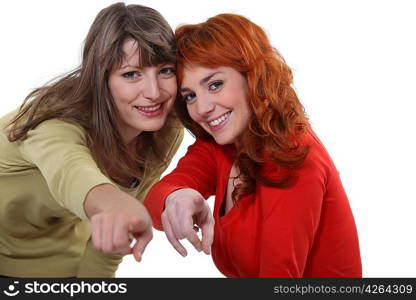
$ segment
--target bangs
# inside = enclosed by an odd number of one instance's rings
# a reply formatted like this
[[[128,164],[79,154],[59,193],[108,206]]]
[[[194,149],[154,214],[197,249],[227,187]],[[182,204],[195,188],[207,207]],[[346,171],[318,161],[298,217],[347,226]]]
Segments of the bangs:
[[[178,52],[177,65],[177,74],[178,82],[181,82],[183,78],[183,70],[186,65],[197,65],[209,68],[216,68],[222,66],[231,67],[243,74],[250,70],[250,66],[246,56],[247,52],[245,48],[244,39],[244,34],[243,29],[229,26],[220,22],[215,22],[212,24],[208,23],[204,23],[192,25],[183,25],[177,28],[175,33]]]
[[[164,43],[157,43],[159,44],[144,41],[136,40],[138,44],[139,63],[141,67],[145,67],[159,65],[165,63],[171,63],[176,64],[176,50],[174,44]]]
[[[111,58],[107,65],[110,67],[106,69],[109,71],[120,68],[126,55],[123,49],[124,42],[130,38],[134,39],[136,47],[136,52],[139,58],[139,67],[146,67],[155,66],[168,63],[176,64],[176,49],[175,44],[171,44],[165,43],[163,44],[159,43],[157,44],[141,40],[138,40],[132,37],[128,37],[120,41],[117,46],[113,50],[113,54],[108,57],[112,57]]]
[[[229,49],[233,49],[233,47],[237,45],[222,35],[216,36],[214,32],[209,32],[206,28],[202,28],[198,25],[187,25],[178,28],[176,32],[178,52],[178,63],[182,65],[187,64],[194,64],[213,68],[224,65],[229,65],[229,61],[224,59],[229,55]],[[230,44],[232,46],[227,48]]]
[[[174,34],[171,28],[164,18],[156,11],[152,9],[146,9],[148,10],[146,14],[138,11],[136,15],[132,12],[137,8],[133,5],[131,13],[127,18],[125,30],[129,38],[131,38],[137,42],[137,49],[139,53],[140,65],[142,67],[152,66],[164,63],[176,63],[176,42]]]

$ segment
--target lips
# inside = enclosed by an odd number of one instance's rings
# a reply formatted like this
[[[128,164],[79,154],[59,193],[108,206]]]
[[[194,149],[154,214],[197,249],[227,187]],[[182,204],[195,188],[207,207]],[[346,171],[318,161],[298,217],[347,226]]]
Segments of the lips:
[[[231,113],[231,111],[228,112],[215,119],[208,122],[208,125],[211,127],[217,127],[219,126],[227,120]]]
[[[155,111],[159,109],[160,109],[160,108],[162,104],[156,104],[158,105],[148,106],[133,106],[139,110],[144,111]]]
[[[153,117],[157,116],[161,114],[163,110],[163,103],[159,103],[159,104],[148,106],[133,106],[139,113],[148,117]]]

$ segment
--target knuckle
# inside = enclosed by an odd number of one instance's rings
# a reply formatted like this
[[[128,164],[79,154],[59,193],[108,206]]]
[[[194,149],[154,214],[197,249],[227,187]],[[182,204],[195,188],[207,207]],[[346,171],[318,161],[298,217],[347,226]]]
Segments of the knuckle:
[[[142,218],[138,218],[134,220],[134,225],[135,223],[138,227],[142,228],[146,226],[146,223],[144,219]]]
[[[192,198],[194,199],[192,200],[198,203],[205,203],[205,199],[203,198],[201,194],[197,193],[199,194],[195,194]]]
[[[102,250],[101,247],[101,245],[94,239],[92,240],[93,246],[94,248],[98,250]]]
[[[115,222],[121,224],[123,224],[124,223],[126,219],[123,215],[119,214],[115,214],[113,217]]]
[[[101,221],[101,215],[95,215],[91,217],[90,222],[92,226],[97,226]]]
[[[183,235],[187,237],[189,239],[193,237],[194,232],[193,228],[188,228],[190,229],[186,228],[188,229],[184,230]]]
[[[126,240],[121,238],[122,237],[119,237],[115,239],[114,242],[114,247],[117,248],[123,248],[127,246],[127,244]]]
[[[109,254],[113,252],[113,247],[109,245],[104,245],[102,248],[102,252]]]
[[[163,220],[167,220],[168,219],[168,215],[166,210],[165,209],[161,215],[161,219]]]

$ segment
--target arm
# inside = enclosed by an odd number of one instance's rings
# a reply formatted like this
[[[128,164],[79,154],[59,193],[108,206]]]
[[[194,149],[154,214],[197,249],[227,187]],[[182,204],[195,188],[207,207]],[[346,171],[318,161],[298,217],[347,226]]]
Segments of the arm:
[[[122,259],[122,255],[114,254],[107,254],[97,250],[93,245],[91,238],[86,245],[84,254],[77,273],[77,277],[114,277],[118,266]],[[156,181],[158,181],[161,175],[165,170],[177,151],[183,139],[183,128],[176,128],[172,130],[172,138],[169,138],[170,144],[168,145],[166,150],[162,150],[166,153],[166,160],[167,164],[162,165],[158,168],[150,169],[150,173],[146,171],[144,181],[136,197],[136,202],[142,203],[150,188]]]
[[[165,201],[168,195],[175,191],[175,190],[189,188],[196,190],[205,198],[215,194],[216,176],[216,169],[215,150],[210,143],[197,139],[195,143],[189,147],[185,156],[180,159],[176,168],[169,174],[164,177],[160,181],[153,185],[145,199],[144,203],[152,218],[153,226],[159,230],[163,230],[161,219],[161,215],[165,207]]]
[[[216,177],[216,172],[215,147],[210,143],[197,139],[195,143],[189,147],[187,153],[179,162],[177,167],[168,175],[152,187],[145,200],[145,204],[152,218],[155,228],[160,230],[164,229],[169,240],[176,250],[182,255],[186,256],[186,251],[178,240],[186,238],[194,245],[197,250],[203,249],[207,254],[213,238],[213,219],[208,204],[204,200],[215,193]],[[195,222],[202,230],[202,242],[201,242],[192,227]]]
[[[119,190],[109,185],[105,184],[93,188],[87,196],[85,203],[85,209],[87,216],[91,219],[92,231],[92,240],[95,248],[99,249],[106,253],[117,253],[126,254],[130,253],[129,245],[131,241],[129,238],[129,233],[136,237],[136,243],[132,251],[137,261],[141,261],[141,255],[145,248],[152,238],[150,217],[142,204],[142,202]],[[164,159],[167,163],[145,173],[146,178],[144,178],[141,190],[137,196],[142,199],[147,192],[150,185],[159,179],[161,174],[166,168],[176,152],[183,138],[183,130],[177,130],[172,132],[175,136],[172,137],[171,141],[167,146]]]
[[[38,168],[44,178],[51,193],[56,202],[61,206],[66,208],[82,219],[88,221],[89,219],[85,213],[83,203],[88,193],[92,188],[101,184],[113,184],[100,170],[97,166],[86,144],[86,139],[85,134],[82,129],[75,125],[62,121],[53,119],[43,122],[34,129],[29,131],[26,139],[20,143],[19,148],[24,159]]]
[[[99,248],[107,252],[126,252],[129,240],[127,232],[143,236],[142,244],[135,249],[136,259],[140,259],[141,252],[151,238],[151,222],[144,207],[133,198],[119,190],[107,177],[102,174],[91,155],[86,143],[84,131],[77,126],[60,120],[49,120],[42,123],[34,129],[28,132],[28,136],[19,146],[21,153],[26,160],[33,164],[40,170],[53,197],[58,204],[68,209],[82,219],[87,220],[91,217],[93,239],[105,242],[103,246],[99,243]],[[116,235],[107,234],[100,240],[102,229],[109,230],[109,226],[113,228],[111,232]],[[115,223],[111,220],[125,219],[121,216],[128,216],[125,221]],[[84,208],[84,201],[86,201],[86,212]]]
[[[264,215],[261,240],[260,263],[259,277],[302,277],[303,275],[308,255],[312,245],[319,223],[323,198],[325,190],[325,177],[324,172],[311,165],[311,162],[307,160],[298,174],[298,179],[295,185],[287,189],[277,189],[270,187],[264,187],[261,194],[263,205],[263,211]]]

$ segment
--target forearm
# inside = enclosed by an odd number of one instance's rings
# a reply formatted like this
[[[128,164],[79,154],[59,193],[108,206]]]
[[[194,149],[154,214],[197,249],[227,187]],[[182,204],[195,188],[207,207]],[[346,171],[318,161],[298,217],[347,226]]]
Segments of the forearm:
[[[84,202],[84,206],[85,212],[90,220],[94,215],[105,212],[109,212],[115,210],[117,210],[121,207],[127,208],[129,207],[137,209],[138,206],[142,206],[142,204],[134,198],[120,190],[116,187],[110,184],[103,184],[96,186],[89,191],[86,197]]]
[[[154,185],[149,191],[145,199],[144,204],[152,218],[154,228],[159,230],[163,230],[161,219],[161,215],[165,208],[165,202],[167,197],[174,192],[181,189],[186,188],[181,186],[171,184],[163,181],[160,181]]]

